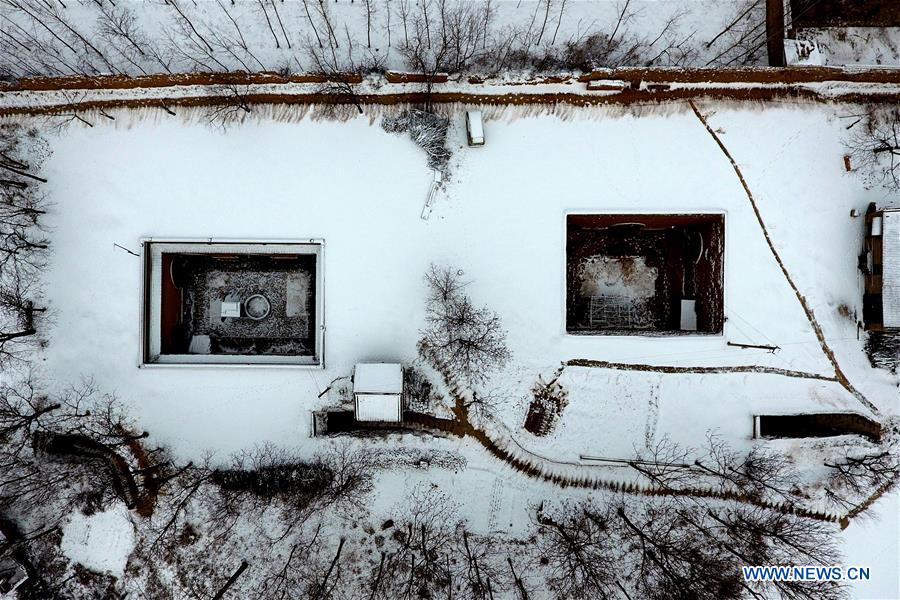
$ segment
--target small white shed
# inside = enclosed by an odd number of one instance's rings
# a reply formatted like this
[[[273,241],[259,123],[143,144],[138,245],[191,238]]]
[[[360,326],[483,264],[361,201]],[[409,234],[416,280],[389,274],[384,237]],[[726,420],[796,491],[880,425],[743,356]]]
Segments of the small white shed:
[[[397,363],[358,363],[354,369],[353,387],[355,406],[355,417],[357,421],[382,422],[400,422],[402,418],[402,398],[403,378],[401,365]]]

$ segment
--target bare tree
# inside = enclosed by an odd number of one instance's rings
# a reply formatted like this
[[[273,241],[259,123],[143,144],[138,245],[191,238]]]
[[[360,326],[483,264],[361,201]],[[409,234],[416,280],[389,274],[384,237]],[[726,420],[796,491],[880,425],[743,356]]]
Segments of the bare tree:
[[[773,500],[795,500],[798,486],[797,472],[788,456],[767,451],[759,446],[754,446],[747,454],[734,451],[718,436],[709,433],[707,437],[706,456],[695,460],[694,464],[702,473],[712,475],[717,481],[720,489],[724,491],[736,491],[752,499],[759,500],[766,498]]]
[[[829,482],[831,486],[848,491],[856,495],[867,494],[900,476],[900,459],[895,452],[888,448],[880,449],[868,452],[862,452],[846,449],[843,455],[834,461],[825,461],[824,465],[833,470]]]
[[[759,445],[746,452],[735,451],[717,435],[710,433],[707,437],[707,443],[702,449],[703,455],[693,459],[698,450],[681,447],[665,437],[647,451],[638,453],[637,458],[627,464],[661,488],[673,491],[699,485],[708,486],[722,493],[741,495],[751,500],[783,501],[794,502],[799,499],[799,489],[798,474],[791,460],[786,456],[768,451]]]
[[[41,306],[40,274],[45,265],[49,248],[49,241],[45,235],[42,220],[46,212],[46,206],[39,186],[47,181],[38,174],[40,163],[46,153],[45,146],[34,130],[27,130],[16,124],[0,125],[0,365],[20,357],[38,332],[45,308]]]
[[[459,526],[456,532],[453,554],[450,559],[451,569],[451,579],[455,582],[453,596],[458,598],[476,600],[488,600],[497,597],[507,596],[513,584],[511,575],[506,563],[509,547],[498,535],[475,535],[469,532],[464,524]]]
[[[475,425],[481,425],[491,418],[496,415],[501,407],[507,399],[500,391],[487,389],[489,390],[472,390],[470,397],[466,398],[464,404],[468,419]]]
[[[133,69],[124,66],[123,70],[131,71],[135,69],[142,74],[151,74],[157,66],[167,73],[171,73],[170,60],[166,59],[156,43],[141,29],[137,16],[128,7],[108,6],[101,3],[98,6],[99,15],[96,27],[99,42],[111,49],[110,54],[117,56]]]
[[[404,39],[399,49],[408,66],[421,75],[425,86],[425,110],[430,112],[433,87],[438,75],[442,73],[458,73],[475,64],[488,54],[484,45],[493,15],[490,2],[479,5],[471,3],[450,3],[446,0],[423,0],[420,4],[421,10],[410,19],[401,0],[401,16],[404,27]]]
[[[252,112],[251,105],[249,100],[250,88],[248,84],[235,84],[211,86],[210,90],[219,100],[206,108],[206,118],[208,123],[226,129],[229,125],[242,122],[245,117]]]
[[[357,108],[358,113],[362,114],[363,110],[357,94],[357,87],[366,72],[383,71],[382,58],[372,51],[367,50],[363,61],[357,60],[352,45],[348,43],[342,51],[329,25],[329,35],[324,42],[317,34],[317,43],[307,40],[306,51],[314,72],[323,76],[325,80],[317,92],[335,97],[336,105],[351,104]]]
[[[390,551],[386,553],[380,575],[372,583],[371,598],[427,598],[445,594],[452,584],[451,557],[455,532],[460,523],[456,514],[456,508],[449,498],[434,486],[419,485],[415,487],[399,507],[392,537]]]
[[[426,321],[419,344],[425,358],[433,361],[472,383],[484,382],[491,370],[502,368],[510,357],[510,353],[506,346],[506,332],[502,329],[499,316],[486,307],[477,308],[465,293],[465,288],[468,284],[462,281],[462,271],[432,265],[425,276],[428,289],[426,304]]]
[[[89,32],[80,31],[77,25],[69,20],[64,12],[64,5],[53,2],[42,2],[38,0],[3,0],[3,3],[16,13],[26,16],[37,28],[49,35],[53,46],[60,45],[63,49],[61,54],[67,51],[69,59],[76,61],[78,73],[85,74],[119,73],[115,63],[90,39],[94,36]]]
[[[584,598],[685,598],[709,599],[782,597],[794,600],[837,599],[846,597],[846,589],[831,582],[786,581],[755,583],[743,581],[741,565],[768,565],[839,564],[836,526],[793,515],[755,507],[727,507],[698,498],[627,499],[618,496],[604,504],[588,501],[578,504],[565,504],[551,516],[544,510],[538,510],[537,552],[549,587],[561,597]]]
[[[767,39],[766,18],[766,2],[762,0],[745,0],[735,3],[719,31],[703,44],[707,53],[714,53],[707,61],[705,66],[753,65],[765,60]]]
[[[862,176],[865,182],[870,185],[880,184],[890,189],[896,190],[900,189],[900,110],[891,109],[882,111],[872,111],[859,123],[855,125],[847,144],[853,166]]]
[[[684,488],[697,481],[697,475],[693,467],[691,457],[695,453],[694,449],[684,448],[675,443],[667,436],[663,436],[651,447],[643,451],[638,451],[635,460],[628,463],[631,467],[646,477],[651,482],[664,489],[673,490]]]
[[[632,552],[629,557],[635,565],[633,587],[638,597],[687,597],[708,600],[739,597],[741,588],[739,565],[734,557],[724,553],[709,541],[691,520],[696,516],[690,508],[682,508],[673,501],[635,505],[619,502],[615,509],[617,517],[615,524],[616,534]]]
[[[557,597],[579,599],[603,599],[620,597],[621,588],[616,584],[622,570],[615,563],[620,554],[616,539],[610,533],[612,516],[609,505],[600,507],[564,505],[561,518],[539,509],[537,513],[538,530],[537,541],[537,551],[547,586]]]
[[[699,528],[723,552],[732,556],[745,565],[802,565],[807,564],[828,565],[841,564],[836,526],[809,519],[755,507],[740,506],[726,509],[706,509],[706,528],[697,525],[699,517],[692,517],[691,525]],[[836,600],[848,597],[844,585],[829,581],[793,581],[789,580],[744,584],[745,589],[754,597],[772,597],[773,593],[788,600]]]

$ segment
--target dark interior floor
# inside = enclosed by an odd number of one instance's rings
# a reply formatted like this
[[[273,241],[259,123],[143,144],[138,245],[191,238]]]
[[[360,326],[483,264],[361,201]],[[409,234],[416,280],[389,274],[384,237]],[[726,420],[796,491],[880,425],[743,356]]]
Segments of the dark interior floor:
[[[272,256],[256,255],[185,255],[164,256],[164,263],[172,266],[163,276],[179,293],[163,293],[163,315],[177,315],[179,323],[173,327],[163,326],[163,332],[170,331],[170,339],[163,339],[164,353],[175,354],[189,353],[310,356],[315,352],[315,255]],[[269,315],[259,320],[250,318],[244,305],[247,299],[259,294],[269,301]],[[240,317],[222,317],[222,302],[242,303]],[[180,302],[180,311],[165,306],[165,302]]]

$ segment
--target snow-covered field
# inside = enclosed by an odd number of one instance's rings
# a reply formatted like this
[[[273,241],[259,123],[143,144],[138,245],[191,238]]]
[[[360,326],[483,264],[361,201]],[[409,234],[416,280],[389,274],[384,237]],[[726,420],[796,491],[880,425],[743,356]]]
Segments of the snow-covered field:
[[[569,391],[569,404],[551,436],[536,439],[521,428],[533,383],[572,359],[679,366],[761,366],[830,376],[834,374],[798,302],[774,260],[732,166],[688,107],[562,109],[555,114],[524,108],[485,108],[487,144],[477,149],[465,147],[461,107],[451,107],[451,173],[427,221],[419,217],[432,179],[424,154],[405,137],[384,133],[375,112],[345,121],[305,118],[291,123],[258,115],[223,132],[185,112],[175,119],[124,111],[91,127],[69,126],[52,139],[53,155],[46,164],[54,248],[45,294],[52,299],[52,324],[40,369],[59,386],[89,376],[105,391],[115,392],[156,442],[170,446],[181,459],[197,459],[210,450],[222,461],[231,453],[268,442],[313,454],[324,442],[310,437],[310,413],[329,401],[318,396],[334,378],[347,376],[356,361],[413,361],[424,309],[424,272],[432,261],[463,269],[473,299],[499,312],[514,358],[487,385],[501,397],[500,428],[522,446],[553,461],[577,462],[580,454],[627,458],[665,435],[684,445],[701,445],[709,429],[741,448],[751,444],[752,414],[808,411],[869,412],[838,383],[755,373],[697,375],[630,372],[591,367],[565,367],[561,380]],[[138,368],[141,261],[113,244],[135,250],[144,236],[182,238],[324,239],[325,368]],[[897,378],[868,366],[853,316],[862,313],[856,262],[863,226],[849,211],[891,200],[881,190],[867,190],[843,168],[844,115],[857,113],[857,107],[786,103],[766,106],[709,104],[700,107],[741,166],[779,253],[813,310],[850,381],[885,414],[898,414]],[[725,334],[678,337],[575,336],[565,334],[565,217],[568,212],[725,212]],[[384,443],[439,448],[463,454],[469,467],[437,478],[480,531],[517,531],[530,502],[554,491],[551,485],[531,483],[465,441],[394,436]],[[388,516],[409,490],[433,480],[429,472],[412,470],[381,474],[372,514]],[[881,535],[884,556],[898,557],[897,536]],[[777,345],[778,353],[728,346],[728,342]],[[861,544],[850,550],[853,565],[869,555]],[[891,587],[872,587],[877,598]]]
[[[833,374],[800,307],[767,248],[746,197],[730,165],[691,112],[670,107],[644,110],[640,117],[602,109],[559,115],[521,116],[521,109],[488,112],[486,147],[463,148],[460,110],[454,116],[452,176],[427,222],[419,217],[431,178],[423,156],[407,138],[386,134],[366,116],[347,121],[251,122],[220,132],[204,125],[125,114],[91,128],[69,127],[53,143],[54,153],[47,166],[54,208],[55,252],[46,292],[54,300],[54,324],[45,361],[48,373],[62,383],[87,375],[134,407],[141,425],[184,456],[197,456],[207,449],[228,453],[263,441],[308,446],[309,412],[322,404],[315,397],[336,377],[348,375],[354,363],[367,360],[412,360],[422,316],[423,274],[431,261],[463,269],[473,297],[501,313],[515,358],[500,380],[514,403],[526,395],[538,373],[548,373],[570,358],[685,366],[759,365],[829,375]],[[257,369],[138,369],[140,261],[112,244],[136,249],[139,237],[324,238],[325,370]],[[840,304],[860,314],[856,261],[862,228],[849,211],[886,198],[843,172],[840,113],[853,111],[808,105],[762,109],[710,107],[711,121],[742,165],[778,247],[854,383],[886,412],[896,412],[896,383],[886,372],[869,369],[853,321],[838,314]],[[725,335],[654,338],[573,336],[564,334],[565,215],[571,211],[722,211],[726,212]],[[748,436],[746,393],[763,375],[697,377],[720,417],[696,424],[697,429],[720,426]],[[790,381],[763,408],[774,411],[825,408],[866,410],[835,383]],[[687,401],[680,386],[665,385],[676,392],[660,395],[662,435],[668,410]],[[727,346],[728,341],[781,346],[777,353]],[[598,369],[595,376],[602,386],[611,374]]]
[[[890,494],[885,496],[876,502],[863,518],[851,523],[843,534],[845,541],[845,553],[848,559],[847,564],[853,563],[871,566],[872,578],[868,581],[859,581],[852,586],[854,598],[887,599],[900,597],[900,571],[897,566],[899,560],[898,543],[900,536],[900,494],[895,490]]]
[[[509,57],[508,50],[538,56],[563,54],[566,44],[578,45],[593,34],[606,35],[623,44],[606,59],[610,67],[624,60],[635,67],[648,61],[658,65],[765,64],[764,7],[755,3],[749,11],[747,0],[586,0],[568,1],[518,0],[443,2],[413,2],[406,0],[343,0],[324,3],[290,2],[130,2],[112,7],[96,3],[63,3],[50,11],[37,1],[0,3],[0,13],[8,24],[9,35],[0,40],[0,73],[59,75],[96,71],[108,72],[117,70],[135,75],[164,72],[226,71],[317,72],[325,67],[347,70],[374,65],[390,69],[407,69],[411,67],[401,48],[416,45],[415,31],[427,21],[429,30],[438,29],[442,12],[460,15],[447,18],[452,27],[462,15],[463,47],[468,46],[472,35],[478,44],[464,51],[475,64],[480,54],[496,46],[476,68],[487,72],[500,67],[491,57]],[[53,34],[66,38],[73,35],[71,29],[92,40],[92,49],[78,55],[78,42],[66,47]],[[17,26],[55,52],[23,51],[14,40],[30,40]],[[506,69],[531,69],[528,60],[508,63]],[[113,19],[128,16],[124,37]],[[313,56],[321,47],[336,49],[334,55]],[[144,49],[135,53],[134,40]],[[47,27],[36,25],[36,15]]]

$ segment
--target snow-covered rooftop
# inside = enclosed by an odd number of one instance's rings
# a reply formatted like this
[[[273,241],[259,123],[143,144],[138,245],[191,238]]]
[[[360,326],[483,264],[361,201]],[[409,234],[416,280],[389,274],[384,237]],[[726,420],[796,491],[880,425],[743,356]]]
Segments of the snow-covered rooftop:
[[[400,394],[402,390],[402,372],[401,365],[397,363],[360,363],[355,366],[354,383],[354,394]]]
[[[882,276],[882,295],[883,325],[887,328],[900,328],[900,209],[890,209],[884,211],[882,229],[882,263],[883,267]]]

